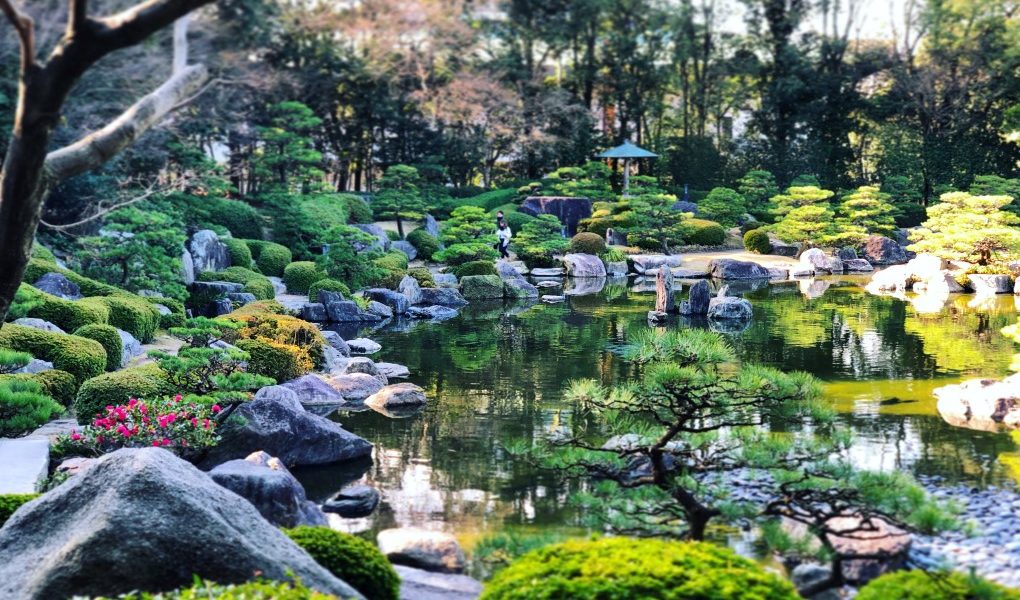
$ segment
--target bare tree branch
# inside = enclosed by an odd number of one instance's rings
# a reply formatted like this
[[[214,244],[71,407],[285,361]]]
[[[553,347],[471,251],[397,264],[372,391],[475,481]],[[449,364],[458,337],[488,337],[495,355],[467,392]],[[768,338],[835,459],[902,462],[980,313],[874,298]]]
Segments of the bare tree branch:
[[[21,48],[21,69],[23,75],[35,64],[34,22],[30,17],[22,12],[10,2],[12,0],[0,0],[0,8],[6,17],[14,27],[19,37]]]
[[[124,208],[143,201],[156,195],[187,188],[195,178],[190,176],[184,176],[177,179],[169,186],[160,185],[154,183],[146,187],[143,192],[130,198],[107,205],[101,202],[96,205],[94,214],[74,222],[61,224],[54,224],[40,219],[40,224],[50,229],[62,232],[66,232],[99,219],[118,209]]]
[[[69,0],[69,7],[66,37],[73,37],[81,31],[85,25],[88,19],[88,11],[87,0]]]

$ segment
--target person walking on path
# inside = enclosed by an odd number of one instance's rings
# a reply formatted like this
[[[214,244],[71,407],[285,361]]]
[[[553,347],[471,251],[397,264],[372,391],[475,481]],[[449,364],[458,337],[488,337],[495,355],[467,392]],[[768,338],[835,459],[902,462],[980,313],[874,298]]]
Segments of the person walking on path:
[[[500,220],[498,225],[497,236],[499,241],[497,246],[500,253],[503,258],[509,258],[508,246],[512,237],[512,232],[504,220]]]

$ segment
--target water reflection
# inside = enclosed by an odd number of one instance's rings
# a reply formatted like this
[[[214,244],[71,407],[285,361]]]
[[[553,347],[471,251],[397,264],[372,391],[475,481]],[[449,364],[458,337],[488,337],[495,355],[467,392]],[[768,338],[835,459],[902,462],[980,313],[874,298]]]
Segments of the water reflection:
[[[447,529],[465,538],[513,525],[571,527],[578,525],[566,501],[572,491],[547,474],[508,457],[503,447],[516,440],[533,441],[569,420],[570,406],[562,401],[562,389],[571,378],[595,377],[609,383],[633,377],[635,371],[617,353],[631,331],[648,327],[645,314],[654,301],[653,292],[638,291],[623,280],[606,279],[594,282],[595,292],[572,296],[563,304],[472,304],[456,319],[438,323],[403,321],[369,334],[384,346],[377,359],[408,365],[412,381],[425,388],[430,402],[423,411],[407,418],[391,419],[372,411],[334,417],[377,446],[372,464],[298,471],[312,498],[320,501],[347,483],[359,478],[379,488],[384,498],[379,511],[368,519],[342,520],[344,529],[360,530],[412,525]],[[982,482],[996,482],[1020,472],[1020,439],[950,427],[937,416],[932,389],[974,375],[1000,376],[1006,373],[1014,347],[998,330],[1016,320],[1017,307],[1012,297],[1001,296],[973,303],[974,297],[952,297],[935,313],[921,313],[908,300],[865,294],[855,278],[829,278],[742,289],[754,307],[754,317],[748,329],[727,334],[740,360],[758,362],[788,370],[807,370],[825,381],[827,394],[857,436],[853,456],[862,467],[903,470]],[[708,327],[707,321],[675,318],[667,327]]]

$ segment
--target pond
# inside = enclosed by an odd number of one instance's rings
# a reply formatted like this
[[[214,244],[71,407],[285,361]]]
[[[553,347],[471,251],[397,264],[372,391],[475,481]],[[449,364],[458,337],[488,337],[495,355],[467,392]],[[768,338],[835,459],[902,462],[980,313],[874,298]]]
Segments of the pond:
[[[334,419],[376,445],[373,463],[298,471],[312,499],[322,501],[349,481],[362,477],[384,494],[381,508],[370,518],[344,521],[344,527],[356,532],[399,526],[422,526],[452,531],[468,548],[478,537],[508,528],[573,528],[577,521],[568,501],[571,491],[548,475],[506,455],[505,446],[513,441],[538,439],[567,419],[572,407],[561,398],[568,380],[593,377],[609,383],[632,377],[635,371],[618,353],[633,332],[648,327],[645,314],[654,303],[654,293],[620,280],[591,295],[569,297],[563,304],[472,305],[450,321],[398,323],[377,331],[362,331],[384,346],[374,358],[408,365],[412,381],[424,387],[431,402],[423,412],[405,419],[391,419],[372,411],[336,415]],[[1020,446],[1009,436],[950,427],[937,415],[932,389],[973,376],[1004,376],[1016,349],[999,331],[1017,320],[1017,301],[1006,295],[975,304],[973,296],[957,296],[940,309],[864,292],[859,279],[844,277],[801,282],[785,282],[746,292],[754,307],[754,319],[746,330],[725,334],[742,361],[813,373],[825,383],[826,395],[839,410],[839,418],[855,432],[854,461],[867,468],[903,470],[981,485],[1006,483],[1019,473],[1011,473],[1009,464],[1020,465]],[[667,327],[708,326],[674,319]]]

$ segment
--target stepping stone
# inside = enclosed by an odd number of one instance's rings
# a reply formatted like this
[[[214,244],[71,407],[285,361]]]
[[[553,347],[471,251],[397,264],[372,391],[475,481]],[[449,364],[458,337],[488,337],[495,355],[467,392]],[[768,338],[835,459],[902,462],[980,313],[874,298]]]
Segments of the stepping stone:
[[[566,297],[562,295],[544,295],[540,298],[542,302],[551,303],[557,303],[565,301]]]
[[[27,437],[16,439],[0,439],[0,488],[0,494],[17,494],[36,493],[38,484],[48,475],[49,459],[49,440],[44,437]]]
[[[381,345],[374,341],[366,338],[357,338],[346,341],[350,349],[352,354],[373,354],[381,350]]]
[[[436,573],[401,565],[393,565],[401,579],[400,597],[409,599],[422,600],[473,600],[479,597],[483,587],[480,582],[466,575]]]

